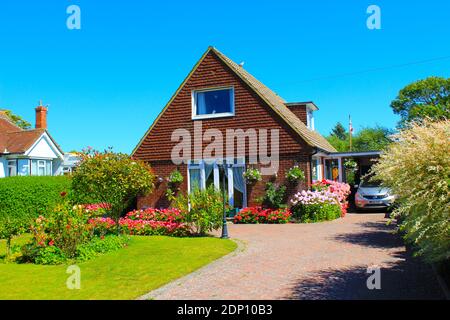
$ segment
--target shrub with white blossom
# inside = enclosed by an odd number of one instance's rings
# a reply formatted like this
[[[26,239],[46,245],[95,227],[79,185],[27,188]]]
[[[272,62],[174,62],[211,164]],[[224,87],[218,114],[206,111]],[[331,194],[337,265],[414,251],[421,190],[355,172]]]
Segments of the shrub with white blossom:
[[[400,218],[401,224],[400,228],[405,232],[405,238],[411,242],[417,249],[418,254],[423,255],[426,260],[434,262],[450,259],[450,120],[437,122],[426,120],[421,123],[413,123],[396,135],[394,141],[382,155],[379,161],[372,169],[376,179],[380,179],[384,185],[390,188],[394,194],[398,196],[398,205],[393,214]]]

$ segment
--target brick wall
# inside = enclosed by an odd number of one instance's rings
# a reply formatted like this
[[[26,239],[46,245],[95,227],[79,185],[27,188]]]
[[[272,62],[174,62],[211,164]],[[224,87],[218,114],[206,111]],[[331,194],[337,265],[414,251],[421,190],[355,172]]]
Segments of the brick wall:
[[[225,135],[226,129],[241,129],[246,130],[250,128],[261,129],[278,129],[280,140],[280,169],[275,179],[276,183],[284,183],[285,170],[296,164],[300,165],[304,170],[309,182],[310,178],[309,160],[312,150],[274,111],[235,74],[212,52],[209,53],[174,98],[133,155],[133,157],[149,162],[154,170],[155,174],[165,179],[177,166],[170,161],[172,149],[177,143],[171,141],[172,132],[179,128],[187,129],[193,135],[194,122],[191,118],[191,94],[192,90],[223,86],[233,86],[235,94],[235,116],[231,117],[202,120],[203,130],[214,128],[220,130]],[[157,186],[152,195],[138,199],[138,207],[149,206],[163,207],[168,205],[165,193],[168,183],[165,181]],[[265,183],[272,178],[267,178],[248,189],[248,204],[255,204],[256,199],[264,194]],[[185,164],[178,168],[185,178],[181,191],[187,191],[187,168]],[[290,194],[303,185],[301,185],[295,188],[291,186],[288,190]],[[306,112],[303,118],[306,124]],[[248,140],[245,148],[248,152]],[[209,143],[203,142],[203,148]]]

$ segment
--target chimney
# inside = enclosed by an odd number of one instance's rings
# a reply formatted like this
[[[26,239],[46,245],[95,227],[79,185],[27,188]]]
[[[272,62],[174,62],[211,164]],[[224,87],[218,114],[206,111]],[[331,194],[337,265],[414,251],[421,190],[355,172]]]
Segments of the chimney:
[[[38,129],[47,129],[47,111],[48,111],[47,107],[43,106],[42,103],[41,101],[39,106],[35,108],[36,114],[36,119],[35,128]]]

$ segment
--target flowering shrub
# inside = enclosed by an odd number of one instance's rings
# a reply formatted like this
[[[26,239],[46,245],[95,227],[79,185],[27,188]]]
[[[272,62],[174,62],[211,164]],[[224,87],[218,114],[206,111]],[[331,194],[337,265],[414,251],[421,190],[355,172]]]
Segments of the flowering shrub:
[[[124,218],[119,221],[121,230],[128,234],[133,235],[161,235],[182,236],[186,236],[190,234],[190,227],[186,224],[167,221],[140,220],[135,220]]]
[[[304,190],[294,195],[291,201],[294,217],[298,219],[302,222],[315,222],[338,219],[341,215],[341,208],[338,195],[327,190],[316,191]]]
[[[395,217],[399,217],[401,222],[400,228],[404,232],[406,240],[413,244],[418,254],[422,255],[427,261],[436,262],[450,260],[450,221],[449,216],[450,196],[450,146],[449,142],[450,132],[450,120],[434,122],[428,119],[420,123],[412,123],[394,137],[394,141],[381,156],[379,161],[372,169],[376,179],[380,179],[384,186],[389,187],[399,200],[396,208],[393,213]]]
[[[184,181],[184,177],[183,176],[179,170],[175,169],[170,174],[168,178],[168,182],[171,184],[175,185],[180,184]]]
[[[243,176],[245,179],[247,184],[251,184],[262,180],[262,176],[260,171],[256,168],[249,168],[244,172]]]
[[[106,203],[102,202],[104,203],[88,204],[83,205],[84,210],[88,211],[86,212],[90,212],[94,215],[100,216],[106,214],[111,208],[110,204]]]
[[[285,176],[288,181],[292,183],[297,183],[305,179],[305,175],[303,171],[299,166],[295,165],[286,172]]]
[[[270,209],[263,209],[260,207],[249,207],[241,210],[234,218],[234,223],[241,224],[253,224],[260,223],[283,224],[289,222],[291,216],[291,212],[287,209],[272,210]]]
[[[346,183],[341,183],[336,181],[324,179],[320,181],[316,181],[312,186],[312,189],[318,191],[327,191],[336,195],[341,209],[342,215],[343,217],[347,213],[348,205],[347,199],[351,191],[350,185]]]
[[[148,208],[146,209],[130,211],[125,217],[132,220],[151,220],[160,221],[177,222],[179,223],[186,222],[188,217],[186,212],[180,210],[175,208],[163,209]]]
[[[159,235],[182,236],[186,236],[190,234],[190,226],[186,223],[187,219],[186,214],[177,209],[159,209],[149,208],[142,210],[135,210],[128,213],[125,217],[120,219],[119,222],[120,230],[126,234],[135,235]],[[102,236],[113,233],[117,230],[115,221],[110,218],[93,218],[89,220],[89,222],[95,234]]]

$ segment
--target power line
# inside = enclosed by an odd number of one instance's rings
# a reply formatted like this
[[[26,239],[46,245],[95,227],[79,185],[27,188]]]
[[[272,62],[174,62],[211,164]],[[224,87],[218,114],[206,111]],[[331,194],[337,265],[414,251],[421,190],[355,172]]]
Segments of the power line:
[[[348,73],[337,74],[333,75],[314,78],[299,81],[299,82],[296,83],[302,83],[322,80],[329,79],[333,79],[352,76],[362,74],[373,72],[388,70],[392,69],[405,67],[415,65],[428,63],[438,61],[450,59],[450,55],[446,56],[423,60],[401,64],[375,68],[359,71]]]

